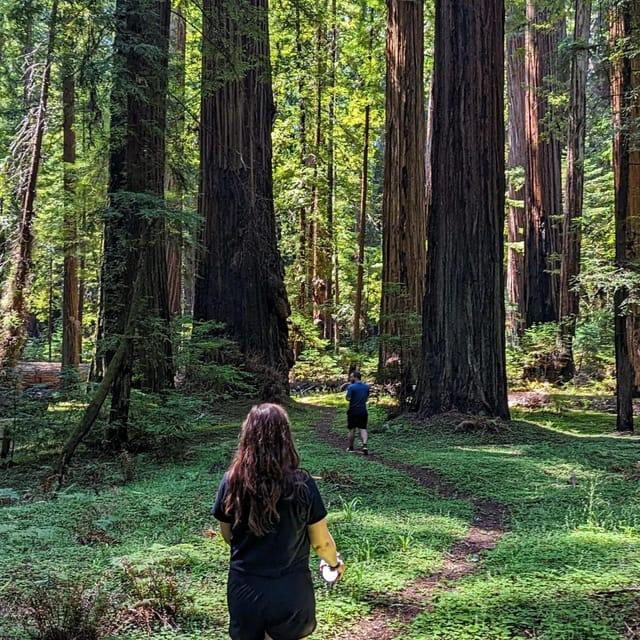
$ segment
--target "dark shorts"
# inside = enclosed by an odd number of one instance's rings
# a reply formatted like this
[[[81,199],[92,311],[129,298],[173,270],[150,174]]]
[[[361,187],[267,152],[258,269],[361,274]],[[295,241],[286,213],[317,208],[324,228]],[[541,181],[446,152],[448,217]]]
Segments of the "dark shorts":
[[[368,418],[368,414],[359,414],[353,415],[347,411],[347,425],[349,430],[356,429],[367,429]]]
[[[227,599],[230,617],[229,634],[233,640],[263,640],[266,632],[274,640],[297,640],[311,634],[316,629],[315,608],[315,599],[311,575],[308,571],[297,572],[278,578],[268,578],[248,575],[230,571],[227,587]]]

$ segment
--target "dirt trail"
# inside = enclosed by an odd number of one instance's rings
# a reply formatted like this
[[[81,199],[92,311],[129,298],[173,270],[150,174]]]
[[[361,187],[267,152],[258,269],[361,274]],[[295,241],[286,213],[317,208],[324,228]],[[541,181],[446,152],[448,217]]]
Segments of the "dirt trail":
[[[453,588],[449,583],[472,573],[479,568],[478,556],[483,552],[494,548],[506,530],[508,512],[505,506],[495,501],[475,498],[468,494],[458,490],[434,471],[386,459],[378,454],[371,453],[369,458],[389,467],[403,472],[415,479],[420,485],[445,497],[469,500],[475,507],[473,522],[464,538],[456,543],[445,555],[443,566],[440,571],[428,577],[416,580],[407,585],[399,594],[381,596],[371,601],[372,609],[370,616],[360,621],[358,627],[343,633],[331,636],[332,640],[392,640],[401,637],[402,633],[398,626],[408,624],[420,613],[429,609],[431,599],[436,591]],[[346,438],[334,433],[331,428],[337,411],[333,409],[325,409],[315,425],[317,433],[324,442],[340,449],[345,449]]]

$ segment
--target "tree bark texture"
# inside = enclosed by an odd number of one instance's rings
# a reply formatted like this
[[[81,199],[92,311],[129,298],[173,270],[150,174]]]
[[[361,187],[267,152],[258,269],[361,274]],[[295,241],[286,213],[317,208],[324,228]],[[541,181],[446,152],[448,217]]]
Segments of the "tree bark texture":
[[[119,0],[116,9],[115,69],[111,101],[110,212],[106,220],[101,290],[102,339],[111,342],[124,333],[125,311],[129,304],[138,262],[137,255],[142,249],[139,239],[144,235],[148,240],[142,267],[144,274],[141,286],[145,320],[139,333],[146,338],[137,341],[136,358],[142,372],[142,387],[153,392],[172,384],[173,372],[169,331],[168,279],[166,256],[166,233],[163,208],[165,169],[165,144],[168,44],[170,5],[169,0]],[[120,447],[125,440],[134,352],[132,346],[113,384],[109,435],[114,447]],[[104,371],[114,351],[106,348]]]
[[[78,223],[74,203],[75,183],[76,142],[74,129],[75,111],[75,83],[74,72],[68,60],[64,65],[63,78],[63,154],[64,174],[63,178],[64,196],[64,214],[63,225],[64,247],[63,286],[63,324],[62,347],[62,368],[69,367],[77,370],[80,360],[81,332],[78,275]]]
[[[416,379],[419,354],[420,315],[424,296],[426,255],[425,160],[426,136],[424,98],[424,1],[387,0],[387,42],[385,152],[382,213],[383,247],[382,295],[381,299],[379,372],[383,375],[393,363],[397,368],[401,385],[400,397],[405,398],[412,393],[411,388]]]
[[[507,79],[508,101],[508,149],[507,168],[510,175],[508,187],[507,256],[507,274],[506,278],[507,300],[507,331],[511,342],[516,343],[524,328],[524,253],[523,249],[525,220],[524,201],[524,183],[520,184],[520,172],[524,173],[526,161],[525,128],[525,116],[524,112],[525,88],[524,31],[519,31],[507,37]]]
[[[432,203],[428,219],[427,285],[423,316],[423,356],[417,394],[419,412],[428,415],[455,410],[468,413],[508,418],[505,361],[505,328],[503,249],[505,191],[504,160],[504,3],[491,0],[483,0],[472,3],[461,0],[449,0],[435,4],[434,118],[432,163]]]
[[[0,369],[15,367],[22,353],[26,339],[27,303],[26,296],[31,272],[34,237],[33,232],[33,223],[35,215],[35,203],[37,182],[39,173],[48,102],[52,62],[56,37],[58,13],[58,0],[54,0],[50,13],[48,43],[40,89],[39,101],[35,111],[25,183],[19,186],[20,217],[17,238],[14,246],[12,263],[5,290],[0,301]]]
[[[287,320],[290,310],[284,283],[284,268],[277,246],[273,200],[271,131],[274,114],[270,72],[267,4],[265,0],[253,0],[240,12],[231,13],[225,0],[206,0],[204,4],[205,46],[203,58],[203,85],[201,139],[201,194],[200,205],[205,227],[196,288],[194,316],[197,321],[216,320],[225,324],[247,358],[247,362],[260,376],[264,384],[261,392],[264,399],[275,399],[287,393],[289,360]]]
[[[591,0],[576,0],[573,48],[572,52],[567,141],[566,178],[566,193],[563,229],[559,299],[560,349],[560,377],[567,381],[573,378],[575,371],[575,365],[573,355],[573,342],[579,309],[579,292],[575,289],[576,279],[580,273],[581,241],[581,220],[583,208],[584,162],[586,127],[586,93],[587,71],[589,58],[588,47],[590,35],[591,11]]]
[[[184,177],[181,166],[184,158],[185,108],[185,85],[186,73],[185,69],[186,51],[186,21],[180,1],[172,11],[170,20],[169,53],[170,66],[169,73],[170,94],[175,95],[175,99],[168,104],[167,111],[167,161],[165,169],[165,191],[167,198],[177,211],[183,211],[184,187]],[[168,224],[167,233],[168,306],[171,317],[174,318],[182,314],[183,270],[183,224],[179,219]]]
[[[611,25],[611,37],[614,53],[611,68],[611,89],[614,132],[613,155],[616,233],[616,264],[621,272],[628,271],[637,272],[640,255],[640,146],[638,142],[638,124],[640,117],[640,56],[637,52],[637,39],[640,35],[640,0],[626,0],[612,6]],[[637,343],[634,337],[638,332],[638,308],[629,301],[629,292],[626,286],[619,285],[615,294],[615,339],[617,390],[617,430],[622,431],[633,431],[633,409],[632,400],[635,380],[634,353]]]
[[[357,232],[358,241],[357,270],[353,326],[353,343],[358,344],[360,340],[360,326],[362,311],[362,305],[364,285],[365,250],[368,189],[369,142],[370,130],[370,105],[367,104],[365,108],[364,133],[362,164],[361,175],[361,190],[360,199],[359,220]]]
[[[557,54],[561,30],[557,21],[550,26],[550,10],[538,8],[536,0],[527,0],[527,25],[525,37],[526,60],[525,71],[526,98],[525,107],[526,146],[527,152],[526,177],[525,274],[525,322],[527,327],[539,323],[558,320],[559,272],[558,257],[560,253],[560,223],[557,218],[562,215],[561,145],[548,123],[552,113],[548,98],[547,88],[548,82],[557,72]]]

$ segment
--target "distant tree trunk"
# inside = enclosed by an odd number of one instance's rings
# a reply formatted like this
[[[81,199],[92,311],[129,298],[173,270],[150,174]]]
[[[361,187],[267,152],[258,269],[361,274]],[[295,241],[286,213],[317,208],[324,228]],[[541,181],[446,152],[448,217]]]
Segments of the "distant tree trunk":
[[[324,316],[325,337],[333,342],[336,350],[339,343],[339,334],[337,318],[337,303],[336,299],[337,283],[337,260],[336,231],[334,227],[335,183],[335,131],[336,80],[337,48],[338,31],[337,24],[337,7],[336,0],[331,0],[331,31],[329,53],[330,66],[328,83],[329,87],[329,97],[327,127],[327,152],[328,156],[327,169],[327,214],[326,218],[327,234],[327,245],[325,251],[329,258],[327,268],[327,297]]]
[[[326,325],[325,308],[327,300],[327,264],[330,264],[326,250],[326,230],[322,218],[321,211],[324,199],[320,181],[320,166],[325,153],[324,144],[324,138],[323,100],[326,82],[326,66],[325,51],[327,43],[325,16],[327,0],[324,1],[322,8],[318,8],[318,24],[316,30],[316,42],[315,46],[316,64],[315,138],[314,143],[315,151],[313,173],[313,188],[312,207],[310,219],[310,244],[312,268],[311,272],[312,304],[313,321],[322,336],[326,337],[328,329]]]
[[[47,110],[52,62],[56,37],[58,6],[58,0],[54,0],[51,9],[47,49],[41,83],[39,100],[34,117],[28,159],[28,166],[24,182],[19,186],[20,218],[17,237],[12,252],[12,262],[7,283],[0,302],[0,368],[10,368],[16,365],[21,356],[26,338],[27,301],[26,296],[32,264],[34,207],[41,157]]]
[[[614,53],[611,66],[611,88],[614,131],[613,150],[613,161],[615,192],[616,243],[616,264],[621,272],[629,270],[637,273],[640,254],[640,197],[637,190],[640,180],[640,152],[638,142],[638,123],[640,119],[640,58],[637,47],[637,39],[640,34],[640,0],[627,0],[612,6],[611,36]],[[639,314],[636,306],[630,302],[628,286],[618,285],[614,296],[615,314],[615,338],[617,393],[617,431],[633,431],[633,407],[632,403],[635,375],[632,352],[635,346],[634,341]]]
[[[353,342],[357,344],[360,340],[360,324],[362,309],[365,257],[366,222],[367,206],[368,184],[369,143],[370,127],[370,105],[367,104],[365,108],[364,133],[363,155],[361,175],[361,191],[359,217],[358,234],[357,278],[355,295],[353,329]]]
[[[508,153],[507,166],[509,179],[508,184],[507,264],[507,332],[512,343],[517,342],[524,325],[524,302],[523,298],[524,282],[524,232],[525,222],[524,199],[524,169],[526,162],[524,103],[525,92],[524,32],[519,30],[507,37],[507,77],[508,99]]]
[[[472,3],[461,0],[444,0],[435,5],[434,118],[432,163],[432,203],[428,218],[427,286],[423,315],[423,356],[417,394],[418,410],[427,415],[456,410],[461,412],[508,418],[505,360],[505,332],[503,248],[505,191],[504,124],[504,3],[496,0],[478,0]],[[450,34],[465,34],[465,38],[452,38]]]
[[[555,262],[560,254],[560,225],[556,217],[562,215],[561,144],[555,137],[548,123],[551,112],[544,80],[551,77],[558,71],[556,63],[560,30],[549,9],[538,8],[536,0],[527,0],[527,25],[525,37],[526,61],[525,85],[526,89],[525,113],[527,161],[526,168],[526,178],[525,273],[525,321],[527,328],[537,323],[556,321],[558,316],[559,265]]]
[[[591,0],[576,0],[575,13],[574,41],[572,50],[569,113],[567,138],[566,195],[561,263],[559,309],[560,337],[560,378],[567,381],[573,378],[575,371],[575,365],[573,355],[573,342],[579,309],[579,294],[575,289],[575,281],[580,272],[581,240],[581,220],[583,208],[584,156],[586,129],[586,86],[589,55],[588,51],[591,19]]]
[[[75,192],[75,176],[76,144],[74,127],[75,113],[75,83],[74,72],[68,60],[63,65],[63,160],[64,213],[63,225],[64,247],[63,286],[63,324],[62,347],[62,368],[72,368],[77,370],[80,361],[81,335],[78,276],[78,226],[74,200]]]
[[[184,156],[185,103],[186,22],[181,1],[171,13],[169,46],[170,72],[170,92],[176,97],[168,106],[168,141],[172,148],[168,152],[168,160],[165,170],[165,191],[170,202],[177,210],[182,211],[184,195],[184,176],[181,170],[181,163]],[[182,314],[183,268],[183,224],[179,220],[171,223],[168,227],[167,247],[168,297],[169,312],[172,318]]]
[[[307,306],[309,293],[312,289],[311,284],[312,278],[307,258],[309,245],[309,232],[307,216],[307,203],[303,200],[298,209],[299,231],[297,266],[298,288],[297,305],[298,311],[305,311]],[[307,107],[305,93],[306,78],[301,70],[298,82],[299,110],[298,130],[299,136],[300,181],[299,189],[303,190],[307,187],[305,176],[306,172],[305,168],[308,162],[307,135]],[[303,48],[301,28],[300,3],[295,2],[295,18],[296,52],[299,61],[303,60]]]
[[[142,374],[142,388],[155,392],[173,383],[169,329],[165,223],[162,214],[145,215],[148,210],[156,212],[163,204],[164,182],[168,39],[170,7],[168,0],[118,0],[116,10],[115,65],[111,104],[110,200],[111,214],[105,226],[101,310],[104,340],[123,336],[126,309],[130,299],[137,267],[136,252],[141,250],[139,243],[143,233],[149,240],[143,265],[144,277],[141,285],[145,322],[141,328],[142,340],[138,340],[137,360]],[[113,383],[108,435],[111,447],[120,448],[126,443],[134,349],[133,340],[127,338],[128,351]],[[114,351],[105,352],[105,369]]]
[[[261,396],[265,399],[280,399],[288,393],[288,369],[291,361],[288,346],[287,318],[290,312],[284,281],[283,265],[277,246],[273,203],[271,129],[274,115],[269,58],[269,43],[266,0],[254,0],[251,4],[251,16],[230,11],[225,0],[204,0],[204,29],[202,121],[200,130],[201,170],[201,212],[205,221],[203,252],[199,264],[194,313],[196,321],[216,320],[225,324],[230,334],[238,343],[262,384]],[[222,49],[230,53],[223,61],[220,56]]]
[[[419,316],[422,306],[425,284],[424,279],[426,259],[425,152],[424,71],[424,10],[423,1],[409,2],[398,0],[388,0],[387,44],[385,154],[382,216],[383,248],[382,292],[380,318],[381,336],[379,359],[379,373],[384,376],[385,370],[400,381],[400,398],[403,403],[412,393],[412,388],[417,376],[419,353]],[[397,362],[397,374],[388,368],[391,362]]]

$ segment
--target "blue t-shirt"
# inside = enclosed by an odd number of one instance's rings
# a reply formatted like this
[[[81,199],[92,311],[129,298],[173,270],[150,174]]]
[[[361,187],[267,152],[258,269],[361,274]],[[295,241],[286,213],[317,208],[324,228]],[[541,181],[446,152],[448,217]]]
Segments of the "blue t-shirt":
[[[348,386],[346,397],[349,401],[349,413],[352,415],[367,415],[367,406],[366,404],[369,396],[370,386],[360,380]]]
[[[232,526],[230,569],[241,573],[266,577],[278,577],[297,571],[309,571],[310,542],[307,526],[318,522],[327,516],[327,512],[315,482],[308,474],[302,471],[297,471],[305,486],[299,497],[293,496],[281,498],[277,505],[277,509],[280,519],[273,530],[263,536],[255,536],[246,525]],[[211,513],[220,521],[232,524],[234,520],[233,514],[225,514],[224,503],[227,491],[227,474],[225,474],[218,489],[217,496]]]

